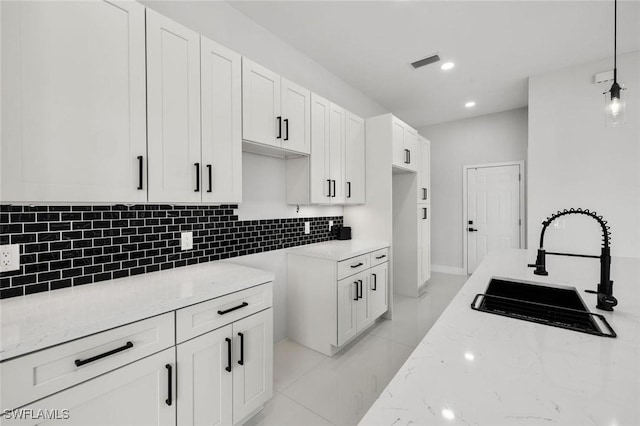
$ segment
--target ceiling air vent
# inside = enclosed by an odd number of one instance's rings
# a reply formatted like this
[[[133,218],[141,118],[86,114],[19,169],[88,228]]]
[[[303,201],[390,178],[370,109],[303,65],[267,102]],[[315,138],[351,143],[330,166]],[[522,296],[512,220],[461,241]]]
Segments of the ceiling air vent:
[[[414,62],[410,64],[414,67],[412,68],[416,69],[433,63],[440,61],[440,57],[436,54],[433,55]]]

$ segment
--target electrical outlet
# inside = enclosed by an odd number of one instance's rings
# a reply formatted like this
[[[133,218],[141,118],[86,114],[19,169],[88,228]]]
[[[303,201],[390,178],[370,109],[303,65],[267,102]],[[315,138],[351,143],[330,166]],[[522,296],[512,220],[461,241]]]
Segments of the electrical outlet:
[[[304,233],[306,234],[310,234],[310,222],[306,221],[308,222],[305,222],[305,228]]]
[[[333,221],[331,220],[329,220],[329,230],[331,230],[333,225]]]
[[[20,269],[20,250],[18,244],[14,244],[12,245],[4,245],[0,246],[0,272],[5,272],[12,271]]]
[[[181,235],[181,250],[191,250],[193,247],[193,233],[189,231],[190,232],[182,232]]]

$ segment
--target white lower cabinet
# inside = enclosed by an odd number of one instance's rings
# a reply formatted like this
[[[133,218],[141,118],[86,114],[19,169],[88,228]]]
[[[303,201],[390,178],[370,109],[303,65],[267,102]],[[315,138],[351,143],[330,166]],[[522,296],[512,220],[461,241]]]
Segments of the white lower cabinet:
[[[273,337],[272,308],[233,323],[233,350],[235,355],[232,359],[233,387],[233,419],[236,424],[246,419],[257,411],[271,398],[273,391]]]
[[[268,309],[180,344],[177,347],[177,363],[179,367],[178,384],[180,391],[177,408],[179,425],[232,425],[242,421],[262,407],[272,396],[272,365],[273,361],[272,310]]]
[[[389,289],[388,282],[388,247],[339,261],[321,256],[317,257],[292,250],[288,254],[288,292],[289,338],[303,345],[330,356],[334,355],[348,342],[367,328],[378,318],[388,311]]]
[[[266,283],[193,305],[35,352],[0,363],[2,398],[0,410],[0,425],[49,424],[49,420],[72,425],[134,425],[138,426],[203,425],[231,425],[243,423],[260,410],[273,394],[273,343],[272,284]],[[15,419],[21,409],[23,419]]]
[[[388,262],[383,263],[371,268],[369,272],[370,287],[370,292],[369,294],[371,314],[372,318],[377,318],[388,310]]]
[[[366,271],[338,281],[338,334],[337,338],[338,346],[341,346],[355,336],[368,325],[372,322],[370,311],[370,301],[368,285],[368,277]]]
[[[232,398],[232,373],[226,370],[230,356],[229,351],[229,345],[225,339],[230,339],[232,335],[232,325],[227,326],[180,344],[177,347],[177,361],[180,368],[177,385],[180,390],[180,398],[177,411],[178,425],[227,425],[232,424],[233,413]]]
[[[127,424],[139,426],[167,426],[176,424],[175,383],[175,368],[174,349],[170,348],[163,351],[48,397],[23,407],[23,413],[30,412],[25,410],[32,410],[34,419],[26,419],[2,418],[2,425],[36,425],[59,424],[83,426],[88,425],[123,425]],[[43,421],[43,417],[37,417],[39,410],[45,410],[42,415],[54,417],[48,421]]]

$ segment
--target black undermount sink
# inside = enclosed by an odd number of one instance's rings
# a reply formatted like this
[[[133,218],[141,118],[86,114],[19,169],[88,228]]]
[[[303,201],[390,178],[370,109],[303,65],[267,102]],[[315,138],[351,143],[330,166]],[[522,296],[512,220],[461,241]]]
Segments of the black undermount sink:
[[[575,288],[550,286],[509,280],[497,278],[492,278],[484,294],[477,294],[471,305],[472,309],[485,312],[562,328],[585,333],[607,337],[616,337],[616,334],[602,315],[591,313],[585,305]]]

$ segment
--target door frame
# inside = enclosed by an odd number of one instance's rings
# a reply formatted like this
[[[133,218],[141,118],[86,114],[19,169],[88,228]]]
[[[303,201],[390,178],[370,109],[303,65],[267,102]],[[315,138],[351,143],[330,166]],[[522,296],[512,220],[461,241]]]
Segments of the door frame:
[[[468,165],[463,165],[462,175],[463,179],[463,220],[462,224],[463,234],[463,271],[469,275],[468,266],[468,234],[467,230],[468,216],[468,201],[467,175],[469,169],[484,168],[511,166],[517,165],[520,169],[519,192],[520,192],[519,209],[519,213],[521,223],[520,228],[520,234],[519,249],[526,248],[525,235],[526,237],[526,215],[525,202],[526,198],[525,193],[525,184],[526,176],[525,161],[512,161],[508,162],[491,163]]]

